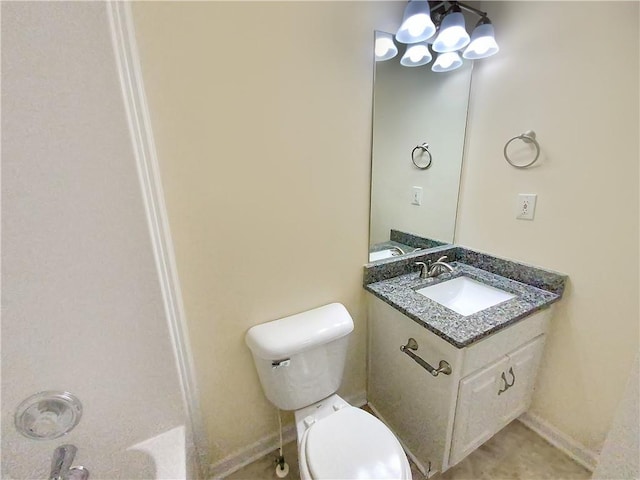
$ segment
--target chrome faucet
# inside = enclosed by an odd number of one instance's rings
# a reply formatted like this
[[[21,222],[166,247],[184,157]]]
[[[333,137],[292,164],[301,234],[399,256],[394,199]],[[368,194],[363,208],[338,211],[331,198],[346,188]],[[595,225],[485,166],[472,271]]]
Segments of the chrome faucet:
[[[404,250],[399,247],[395,246],[394,246],[389,250],[395,250],[397,253],[397,255],[395,255],[391,254],[394,256],[400,255],[404,255],[406,252],[402,251]]]
[[[70,444],[66,444],[58,447],[54,450],[49,480],[87,480],[89,476],[89,471],[81,466],[71,466],[77,452],[77,447]]]
[[[51,472],[48,480],[66,480],[67,478],[78,448],[70,444],[65,445],[62,445],[56,448],[54,452],[51,467]]]
[[[445,272],[449,272],[450,274],[454,270],[452,266],[444,261],[448,256],[443,256],[435,262],[427,261],[427,263],[421,262],[417,262],[414,264],[420,267],[420,278],[429,278],[436,277],[441,274]]]

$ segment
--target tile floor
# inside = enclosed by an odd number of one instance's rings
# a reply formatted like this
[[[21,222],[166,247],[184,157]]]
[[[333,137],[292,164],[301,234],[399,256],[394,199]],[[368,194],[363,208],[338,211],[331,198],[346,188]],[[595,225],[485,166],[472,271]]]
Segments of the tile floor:
[[[588,479],[592,476],[590,472],[541,438],[518,421],[514,421],[461,462],[443,474],[434,475],[431,480],[555,480]],[[274,463],[277,452],[274,452],[254,462],[226,477],[227,480],[277,480]],[[286,480],[300,480],[297,464],[297,445],[295,441],[284,446],[284,455],[291,469]],[[411,461],[413,480],[425,480],[425,478]]]
[[[439,475],[432,477],[432,480],[474,480],[505,479],[552,480],[591,479],[591,473],[562,452],[547,442],[537,434],[516,420],[511,423],[456,466]],[[413,480],[423,480],[422,476],[416,477],[414,473]]]

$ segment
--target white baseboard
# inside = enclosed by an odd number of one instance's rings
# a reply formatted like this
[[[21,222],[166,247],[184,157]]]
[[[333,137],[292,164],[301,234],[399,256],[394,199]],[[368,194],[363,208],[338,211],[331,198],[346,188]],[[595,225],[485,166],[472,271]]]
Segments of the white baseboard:
[[[212,480],[222,479],[247,465],[272,452],[279,448],[279,432],[266,436],[250,445],[242,448],[231,454],[219,461],[210,465],[208,478]],[[367,403],[366,396],[366,392],[362,391],[350,396],[345,396],[345,400],[351,405],[361,407]],[[295,425],[291,424],[283,427],[283,444],[288,444],[289,442],[296,441],[296,432]]]
[[[539,435],[548,442],[566,454],[578,463],[593,473],[595,469],[598,461],[598,453],[591,450],[586,447],[562,432],[542,418],[530,412],[526,412],[518,418],[519,421]]]
[[[231,474],[245,466],[274,451],[279,448],[279,434],[277,433],[269,435],[229,455],[216,463],[210,465],[208,479],[215,480],[221,479]],[[283,444],[287,444],[292,441],[296,441],[296,432],[295,425],[289,425],[283,428]]]

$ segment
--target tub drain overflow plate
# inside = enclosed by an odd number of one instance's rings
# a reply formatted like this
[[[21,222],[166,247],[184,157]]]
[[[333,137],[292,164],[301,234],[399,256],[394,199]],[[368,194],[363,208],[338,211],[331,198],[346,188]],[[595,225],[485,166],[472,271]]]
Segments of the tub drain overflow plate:
[[[69,392],[53,391],[44,391],[31,396],[25,400],[18,406],[15,416],[15,425],[18,431],[27,438],[42,440],[54,439],[65,435],[77,425],[82,415],[82,406],[79,400]]]

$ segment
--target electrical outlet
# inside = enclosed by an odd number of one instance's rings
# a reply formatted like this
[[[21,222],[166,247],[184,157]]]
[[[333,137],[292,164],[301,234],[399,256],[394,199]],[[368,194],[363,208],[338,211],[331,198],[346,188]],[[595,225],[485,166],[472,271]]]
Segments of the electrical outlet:
[[[518,197],[517,213],[516,218],[520,219],[533,220],[534,218],[535,208],[536,204],[537,194],[519,194]]]
[[[420,187],[414,186],[413,188],[412,186],[412,191],[411,204],[414,205],[420,206],[422,203],[422,197],[423,191],[422,187]]]

